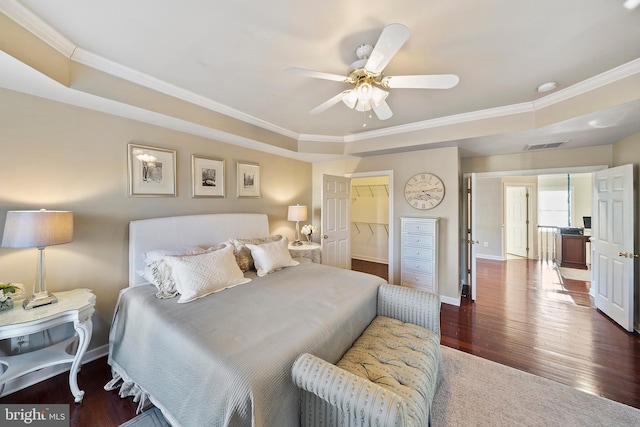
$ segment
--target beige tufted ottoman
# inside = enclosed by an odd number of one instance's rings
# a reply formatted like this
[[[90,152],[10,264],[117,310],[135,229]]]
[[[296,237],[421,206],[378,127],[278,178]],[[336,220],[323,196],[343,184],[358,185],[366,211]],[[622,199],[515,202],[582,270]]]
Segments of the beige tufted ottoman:
[[[294,381],[303,391],[301,407],[301,424],[307,426],[426,426],[430,424],[430,409],[432,400],[443,374],[442,356],[440,351],[439,308],[439,297],[422,291],[385,284],[379,292],[378,315],[336,365],[306,353],[300,356],[293,365],[292,374]]]

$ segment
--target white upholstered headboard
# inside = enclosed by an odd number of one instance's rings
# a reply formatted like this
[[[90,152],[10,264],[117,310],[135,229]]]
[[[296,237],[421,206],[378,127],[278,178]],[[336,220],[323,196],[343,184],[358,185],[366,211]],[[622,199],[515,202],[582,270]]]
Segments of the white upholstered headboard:
[[[144,265],[142,254],[147,251],[155,249],[168,249],[178,247],[195,245],[207,247],[221,243],[231,238],[244,238],[263,237],[269,235],[269,229],[268,218],[266,214],[228,213],[230,214],[211,214],[180,216],[131,221],[129,225],[129,286],[135,286],[149,283],[136,272],[143,269]]]

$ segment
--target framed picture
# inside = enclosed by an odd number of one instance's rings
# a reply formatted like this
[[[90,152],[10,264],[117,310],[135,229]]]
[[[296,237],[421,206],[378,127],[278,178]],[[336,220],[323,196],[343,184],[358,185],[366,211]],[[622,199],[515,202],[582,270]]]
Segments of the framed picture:
[[[260,168],[259,164],[242,162],[237,162],[237,198],[248,197],[261,197],[260,187],[261,185]]]
[[[165,149],[133,144],[128,144],[129,195],[134,196],[160,197],[161,196],[176,196],[176,151]]]
[[[192,197],[225,197],[225,164],[224,160],[192,155]]]

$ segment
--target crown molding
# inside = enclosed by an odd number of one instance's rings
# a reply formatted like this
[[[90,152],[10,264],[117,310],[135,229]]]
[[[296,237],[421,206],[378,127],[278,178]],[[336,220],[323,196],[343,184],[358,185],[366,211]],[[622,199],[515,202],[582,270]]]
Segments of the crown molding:
[[[235,119],[299,141],[334,142],[347,143],[418,131],[427,129],[501,117],[516,114],[533,112],[584,94],[606,85],[636,74],[640,72],[640,58],[533,101],[459,114],[349,135],[322,135],[300,134],[253,116],[189,91],[102,57],[77,46],[21,4],[14,0],[0,0],[0,11],[24,28],[65,56],[76,62],[159,92],[225,115]]]
[[[0,11],[15,22],[30,32],[69,59],[76,48],[75,44],[61,34],[21,4],[14,0],[0,0]]]
[[[301,134],[297,137],[299,142],[322,142],[341,143],[345,143],[345,138],[340,136],[321,135],[309,134]]]
[[[640,73],[640,57],[627,63],[582,81],[569,87],[562,89],[537,100],[533,102],[535,110],[539,110],[570,99],[587,93],[604,86],[634,75]]]
[[[448,116],[387,128],[345,136],[345,142],[352,142],[412,132],[433,128],[453,125],[481,120],[497,118],[517,114],[534,112],[533,103],[527,102],[518,104],[475,111]]]
[[[225,115],[230,117],[294,139],[298,139],[298,134],[289,130],[247,114],[210,99],[146,74],[125,66],[116,62],[100,56],[81,48],[77,48],[71,58],[74,61],[108,74],[154,90],[164,94]]]

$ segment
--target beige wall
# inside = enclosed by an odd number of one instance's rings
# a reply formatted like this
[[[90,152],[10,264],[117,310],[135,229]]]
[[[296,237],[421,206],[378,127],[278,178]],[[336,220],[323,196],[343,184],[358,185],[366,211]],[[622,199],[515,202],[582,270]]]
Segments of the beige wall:
[[[94,334],[90,349],[107,344],[109,326],[119,290],[127,286],[128,256],[127,224],[132,219],[189,214],[225,212],[263,212],[268,214],[272,232],[282,233],[293,239],[294,228],[286,219],[287,205],[296,203],[311,205],[311,164],[243,148],[5,90],[0,90],[0,145],[2,160],[0,171],[0,229],[3,229],[6,211],[22,209],[60,209],[73,211],[75,222],[73,243],[48,248],[46,263],[49,290],[58,291],[81,287],[91,288],[97,296],[97,310],[94,316]],[[143,198],[128,197],[127,158],[127,144],[132,141],[177,150],[177,197]],[[226,163],[226,198],[191,198],[191,154],[197,154],[224,159]],[[0,281],[22,282],[30,289],[35,273],[36,250],[0,248]],[[262,180],[262,199],[236,199],[235,163],[238,159],[261,164]]]
[[[467,158],[463,158],[461,162],[463,173],[472,173],[518,171],[526,171],[530,170],[593,166],[598,165],[613,166],[613,145],[608,145],[574,149],[562,149],[493,156]]]
[[[640,164],[640,133],[636,133],[618,142],[613,145],[613,165],[616,166],[627,164]]]
[[[459,156],[457,148],[442,148],[405,153],[366,157],[358,159],[320,163],[314,163],[313,170],[314,197],[313,201],[314,223],[321,224],[320,218],[322,178],[323,174],[342,176],[349,174],[393,170],[393,187],[389,189],[393,204],[393,216],[390,220],[393,226],[393,249],[394,283],[399,283],[400,275],[400,216],[425,217],[441,217],[440,228],[439,275],[439,292],[442,296],[458,300],[460,284],[458,276],[459,262]],[[405,184],[410,177],[421,172],[434,173],[443,180],[445,187],[445,197],[442,203],[432,210],[423,211],[413,208],[405,201],[403,192]]]

